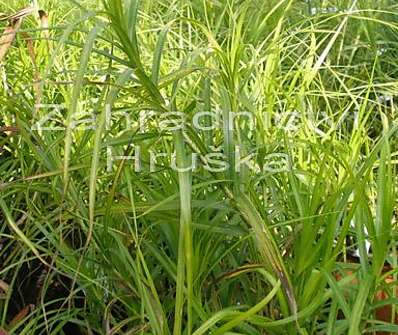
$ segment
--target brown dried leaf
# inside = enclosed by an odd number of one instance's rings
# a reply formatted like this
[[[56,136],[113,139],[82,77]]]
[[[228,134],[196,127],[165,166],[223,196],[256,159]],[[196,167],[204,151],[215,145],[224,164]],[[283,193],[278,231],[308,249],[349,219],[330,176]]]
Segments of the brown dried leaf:
[[[8,50],[11,46],[16,36],[16,34],[21,24],[21,20],[17,20],[9,26],[5,28],[4,32],[0,38],[0,62],[2,61],[6,54]]]
[[[4,331],[6,330],[0,329],[0,335],[8,335],[8,332]]]
[[[46,39],[48,39],[50,38],[49,33],[49,18],[47,14],[44,10],[39,10],[39,14],[41,23],[41,27],[43,30],[43,34]]]
[[[0,14],[0,21],[11,21],[11,22],[19,20],[27,16],[36,11],[36,8],[34,7],[27,7],[23,9],[15,13],[16,14],[7,15],[3,13]]]
[[[27,7],[14,14],[8,16],[3,14],[0,15],[0,21],[10,21],[10,24],[5,29],[0,39],[0,62],[2,61],[13,42],[15,40],[16,34],[21,25],[21,22],[23,18],[31,14],[36,11],[36,7]]]
[[[10,288],[8,284],[2,280],[0,280],[0,290],[1,290],[6,293],[8,292]]]
[[[19,128],[15,126],[2,126],[4,127],[0,127],[0,133],[7,133],[5,134],[10,135],[10,133],[17,133],[19,132]],[[1,279],[0,282],[0,289],[2,289],[1,283]]]
[[[26,317],[35,307],[33,304],[30,304],[26,306],[11,320],[11,321],[9,324],[10,327],[13,327]]]
[[[36,111],[41,102],[41,96],[40,79],[41,81],[39,70],[37,65],[35,48],[34,45],[32,37],[28,34],[28,33],[25,32],[21,33],[21,34],[27,44],[27,50],[32,62],[33,67],[34,77],[33,86],[35,94],[35,101]]]

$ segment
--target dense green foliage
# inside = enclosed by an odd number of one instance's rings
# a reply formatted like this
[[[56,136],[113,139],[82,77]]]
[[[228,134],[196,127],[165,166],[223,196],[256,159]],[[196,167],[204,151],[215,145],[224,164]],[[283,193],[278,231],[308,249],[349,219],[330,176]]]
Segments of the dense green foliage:
[[[20,21],[21,26],[0,67],[0,223],[0,327],[9,334],[149,334],[159,335],[244,334],[358,334],[379,331],[398,333],[394,320],[382,321],[376,316],[377,307],[388,306],[395,314],[397,267],[396,218],[397,107],[398,77],[398,6],[395,0],[213,0],[83,0],[37,0],[35,10]],[[0,12],[11,15],[31,5],[28,1],[14,0],[0,3]],[[194,171],[189,168],[193,152],[199,157]],[[213,152],[224,158],[223,162],[208,161]],[[386,301],[374,298],[381,289],[386,294]],[[353,250],[359,250],[358,263],[352,263]],[[201,124],[194,124],[202,111]],[[49,17],[47,30],[45,12]]]

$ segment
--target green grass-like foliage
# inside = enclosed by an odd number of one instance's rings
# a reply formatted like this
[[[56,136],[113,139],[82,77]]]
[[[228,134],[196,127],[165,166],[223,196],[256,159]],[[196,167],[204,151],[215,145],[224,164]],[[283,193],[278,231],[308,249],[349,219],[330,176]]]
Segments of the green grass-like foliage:
[[[5,334],[137,334],[146,335],[265,334],[327,334],[398,333],[395,323],[397,266],[396,194],[398,65],[398,6],[395,0],[211,0],[136,0],[32,1],[14,0],[0,3],[3,30],[12,14],[33,4],[36,8],[21,19],[17,37],[1,61],[0,76],[0,327]],[[270,158],[283,155],[287,169],[270,169]],[[218,112],[219,124],[210,113],[201,118],[201,127],[194,127],[195,116],[204,111]],[[206,169],[211,153],[222,155],[223,163],[210,162],[220,169]],[[377,313],[383,306],[391,311],[388,320],[381,320]],[[196,170],[189,169],[193,152],[200,156]],[[185,121],[172,129],[163,125],[175,125],[182,114]],[[355,263],[350,256],[355,248],[360,256]],[[150,169],[152,152],[157,154],[154,169]],[[152,114],[141,128],[143,112]],[[141,172],[133,158],[141,156]],[[251,162],[239,165],[240,158]]]

